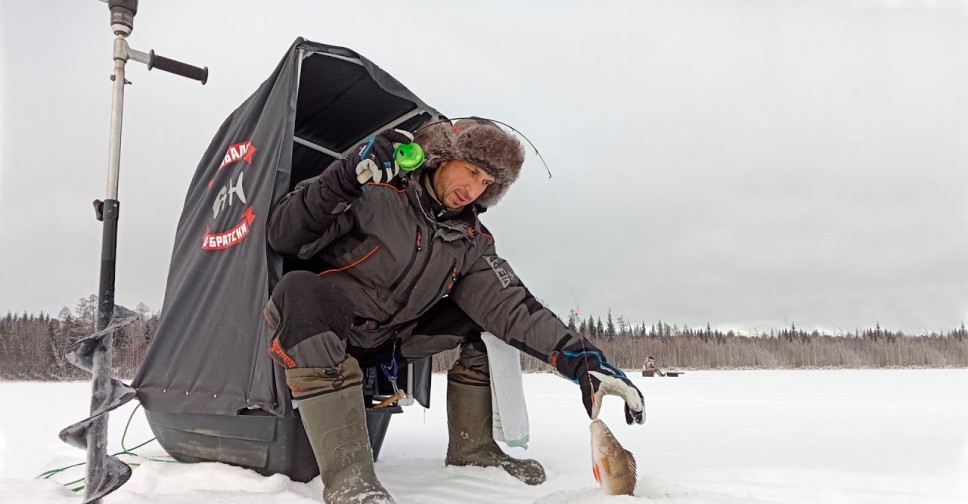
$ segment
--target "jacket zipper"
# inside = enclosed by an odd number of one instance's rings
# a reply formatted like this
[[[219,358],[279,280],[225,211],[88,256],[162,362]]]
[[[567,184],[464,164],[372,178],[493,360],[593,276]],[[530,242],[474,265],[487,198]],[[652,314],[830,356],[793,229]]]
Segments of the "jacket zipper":
[[[415,246],[406,267],[390,286],[381,298],[381,302],[385,302],[396,289],[407,275],[411,269],[416,259],[417,253],[422,250],[421,244],[422,236],[419,226],[416,227],[416,239]]]
[[[453,287],[456,282],[457,269],[456,268],[458,260],[454,259],[451,266],[449,275],[444,278],[437,290],[433,298],[420,309],[417,313],[417,316],[421,314],[439,299],[444,289],[444,287],[448,285],[448,280],[450,283],[448,290]]]

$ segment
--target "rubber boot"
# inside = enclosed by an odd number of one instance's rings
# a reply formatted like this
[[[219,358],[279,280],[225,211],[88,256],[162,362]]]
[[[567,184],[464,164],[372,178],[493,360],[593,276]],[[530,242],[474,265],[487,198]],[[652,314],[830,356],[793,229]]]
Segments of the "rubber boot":
[[[373,456],[366,426],[362,386],[357,384],[310,398],[297,400],[299,412],[321,472],[323,486],[323,499],[326,504],[394,504],[393,499],[375,476]]]
[[[543,483],[546,478],[543,467],[537,461],[529,459],[516,459],[509,456],[502,451],[493,438],[492,406],[489,379],[486,375],[455,366],[448,375],[447,405],[449,440],[445,464],[455,466],[501,467],[511,475],[529,485],[537,485]]]

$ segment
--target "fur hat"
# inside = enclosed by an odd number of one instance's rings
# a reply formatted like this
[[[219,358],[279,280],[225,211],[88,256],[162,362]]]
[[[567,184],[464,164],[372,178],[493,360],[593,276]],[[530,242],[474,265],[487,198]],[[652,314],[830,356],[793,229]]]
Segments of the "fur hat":
[[[435,170],[445,161],[454,159],[466,161],[479,167],[495,177],[495,182],[488,187],[475,202],[485,208],[493,206],[506,192],[519,175],[525,156],[524,148],[514,135],[505,131],[494,123],[483,119],[460,119],[453,126],[448,120],[432,123],[416,132],[415,141],[423,147],[425,154],[424,169]]]

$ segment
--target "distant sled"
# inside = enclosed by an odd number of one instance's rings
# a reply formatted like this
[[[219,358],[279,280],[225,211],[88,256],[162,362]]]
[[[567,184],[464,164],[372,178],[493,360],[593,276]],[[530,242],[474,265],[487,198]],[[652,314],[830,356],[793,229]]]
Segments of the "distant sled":
[[[643,369],[641,373],[643,377],[677,377],[685,373],[684,371],[662,371],[658,369]]]
[[[298,38],[266,81],[224,121],[203,156],[189,187],[177,230],[159,326],[148,353],[133,383],[153,431],[165,451],[181,461],[218,461],[250,468],[264,474],[283,473],[298,481],[308,481],[320,473],[280,367],[273,364],[268,353],[270,333],[261,313],[273,286],[288,271],[300,269],[319,271],[317,264],[279,256],[266,245],[265,223],[275,204],[300,181],[312,177],[364,139],[386,128],[416,129],[418,125],[440,115],[377,65],[349,49],[306,41]],[[407,365],[397,376],[409,399],[429,408],[430,358]],[[391,414],[402,411],[399,404],[384,408],[367,408],[367,421],[374,457],[378,456]],[[364,394],[370,407],[394,393],[391,384],[374,366],[365,369]]]

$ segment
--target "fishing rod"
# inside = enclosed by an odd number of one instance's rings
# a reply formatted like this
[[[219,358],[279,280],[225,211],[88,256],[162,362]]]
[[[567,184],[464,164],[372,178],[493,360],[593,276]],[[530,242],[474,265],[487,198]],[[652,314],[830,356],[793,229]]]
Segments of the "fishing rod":
[[[532,141],[525,135],[521,131],[506,123],[498,120],[476,116],[464,116],[451,119],[446,118],[430,122],[421,126],[414,131],[414,134],[430,126],[443,123],[450,123],[464,119],[466,119],[489,122],[502,125],[508,128],[525,140],[533,148],[535,153],[541,161],[547,172],[550,178],[552,178],[552,174],[548,165]],[[401,169],[405,169],[401,164]],[[416,145],[414,144],[406,144],[409,145]]]
[[[403,144],[394,144],[394,160],[401,170],[409,172],[415,170],[421,166],[425,158],[425,153],[421,145],[415,142]],[[503,122],[491,119],[474,116],[458,117],[454,120],[469,119],[500,124],[510,129],[529,143],[543,164],[550,178],[552,177],[550,169],[538,150],[528,137],[515,128]],[[428,123],[416,129],[413,134],[415,134],[425,128],[437,124],[446,123],[451,124],[451,119],[443,119]],[[359,181],[368,180],[369,175],[364,173],[359,175]]]

